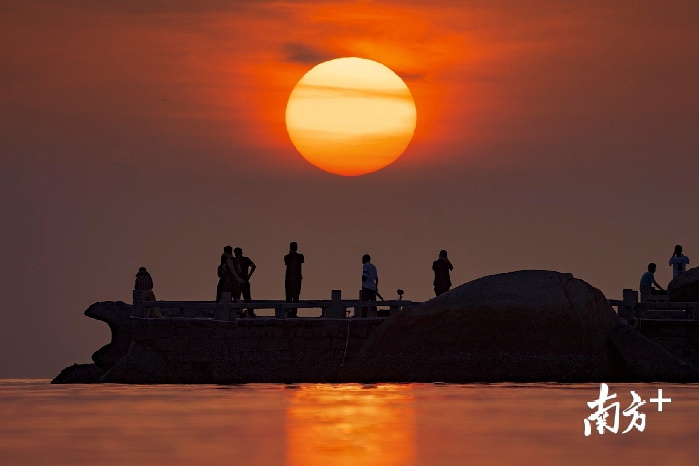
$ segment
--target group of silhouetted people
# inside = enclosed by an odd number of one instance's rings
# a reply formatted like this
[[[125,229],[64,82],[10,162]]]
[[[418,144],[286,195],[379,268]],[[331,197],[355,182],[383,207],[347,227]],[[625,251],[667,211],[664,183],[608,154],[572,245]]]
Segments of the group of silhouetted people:
[[[219,281],[217,287],[216,301],[219,302],[223,292],[231,293],[232,301],[239,302],[242,294],[243,302],[251,302],[250,279],[256,269],[255,263],[249,258],[243,255],[242,249],[238,247],[234,249],[229,245],[224,247],[220,260],[220,264],[217,270]],[[243,316],[252,317],[256,316],[253,309],[248,309],[242,312]]]
[[[255,263],[249,258],[243,255],[242,249],[238,247],[234,249],[229,245],[224,247],[217,273],[219,278],[216,294],[216,302],[220,302],[222,293],[229,292],[234,302],[239,302],[242,294],[242,302],[251,302],[250,279],[256,268]],[[305,261],[304,256],[298,252],[298,246],[296,242],[290,242],[289,251],[284,257],[285,270],[285,290],[286,302],[299,302],[302,283],[302,266]],[[378,291],[378,273],[376,268],[371,262],[369,253],[362,256],[361,300],[366,301],[376,301],[377,296],[382,299]],[[443,249],[439,254],[439,258],[431,265],[435,276],[433,284],[437,296],[449,290],[451,286],[450,271],[454,269],[447,257],[447,252]],[[253,308],[241,312],[241,317],[256,317]],[[297,317],[297,309],[292,309],[288,311],[287,317]],[[362,308],[362,318],[367,316],[367,308]]]
[[[252,302],[250,280],[256,269],[256,265],[250,258],[243,255],[243,250],[239,247],[234,248],[227,244],[223,249],[219,264],[217,268],[218,282],[216,290],[216,302],[220,302],[224,293],[229,293],[233,302],[240,302],[241,298],[244,303]],[[290,242],[289,251],[284,257],[285,270],[285,288],[286,302],[299,302],[302,282],[302,266],[305,261],[304,256],[298,252],[298,246],[296,242]],[[361,301],[376,301],[377,297],[383,299],[378,290],[379,277],[376,266],[371,263],[371,256],[365,253],[362,257],[361,295]],[[454,269],[447,256],[447,251],[441,250],[437,260],[433,262],[434,279],[433,284],[436,297],[447,291],[451,288],[450,272]],[[136,277],[134,289],[141,292],[141,299],[145,301],[154,301],[153,281],[145,267],[140,267]],[[240,311],[240,317],[257,317],[253,309]],[[367,317],[368,308],[375,311],[375,307],[363,307],[361,317]],[[292,309],[287,312],[287,317],[297,317],[297,309]],[[399,290],[401,297],[403,292]]]
[[[239,302],[242,296],[243,302],[251,302],[250,279],[257,268],[255,263],[244,255],[240,247],[233,248],[229,245],[224,247],[217,271],[219,279],[216,294],[216,302],[220,302],[223,291],[230,293],[234,302]],[[298,244],[291,241],[288,253],[283,257],[286,268],[285,277],[285,288],[286,302],[299,302],[302,282],[302,267],[305,255],[298,253]],[[376,301],[377,296],[383,300],[378,291],[379,279],[377,269],[371,262],[369,253],[362,256],[361,301]],[[433,262],[432,267],[434,274],[434,290],[436,297],[451,289],[450,273],[454,268],[448,258],[446,250],[440,250],[438,259]],[[656,263],[649,263],[646,272],[642,275],[639,286],[641,301],[647,301],[654,296],[668,293],[657,283],[654,275],[657,269]],[[141,292],[141,299],[154,302],[153,281],[145,267],[140,267],[136,277],[134,289]],[[683,253],[682,245],[676,245],[669,262],[673,269],[673,279],[685,272],[690,260]],[[241,317],[256,317],[253,308],[241,312]],[[297,309],[293,309],[288,312],[288,317],[297,317]],[[360,316],[366,317],[368,309],[364,307]]]
[[[256,269],[255,263],[248,257],[244,256],[241,247],[233,248],[229,245],[224,247],[217,271],[219,279],[216,295],[216,301],[220,303],[223,292],[231,293],[232,302],[240,302],[241,296],[243,302],[251,302],[250,279]],[[286,302],[298,302],[301,290],[302,278],[302,265],[304,261],[304,255],[297,252],[298,246],[296,242],[290,242],[290,252],[283,257],[286,266],[285,281]],[[241,317],[256,317],[253,308],[241,312]],[[297,309],[292,309],[289,313],[289,317],[297,317]]]
[[[653,295],[662,295],[667,293],[657,282],[654,277],[657,267],[655,263],[648,263],[647,270],[641,277],[639,288],[641,301],[643,302],[651,300]],[[689,263],[689,258],[683,254],[683,249],[681,245],[676,245],[673,254],[669,260],[669,264],[673,269],[673,279],[686,271],[686,268]]]

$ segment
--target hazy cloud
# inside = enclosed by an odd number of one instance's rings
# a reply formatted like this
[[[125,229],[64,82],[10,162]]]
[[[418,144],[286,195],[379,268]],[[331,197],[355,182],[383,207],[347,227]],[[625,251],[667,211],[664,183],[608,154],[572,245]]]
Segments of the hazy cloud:
[[[327,52],[302,43],[286,43],[283,44],[285,56],[288,61],[305,64],[310,64],[314,65],[337,57]]]
[[[318,85],[303,83],[298,86],[299,90],[308,91],[308,96],[319,98],[325,98],[331,96],[334,98],[339,97],[359,97],[397,99],[410,99],[409,91],[405,88],[381,89],[354,88],[328,85]]]

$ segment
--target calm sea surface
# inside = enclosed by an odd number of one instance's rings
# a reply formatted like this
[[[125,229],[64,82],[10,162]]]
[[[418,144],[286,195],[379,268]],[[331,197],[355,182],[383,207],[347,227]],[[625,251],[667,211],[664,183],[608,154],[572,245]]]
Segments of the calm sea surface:
[[[610,393],[616,393],[622,411],[632,403],[631,389],[648,402],[637,410],[645,415],[645,430],[622,434],[633,417],[619,416],[619,432],[599,435],[593,426],[592,436],[584,437],[584,419],[594,412],[585,404],[599,397],[600,384],[565,385],[553,384],[466,384],[291,385],[257,384],[234,386],[192,385],[167,386],[91,385],[51,385],[45,380],[0,380],[0,465],[228,465],[370,465],[538,464],[650,464],[699,465],[699,385],[655,384],[610,384]],[[657,397],[658,389],[673,402],[664,404],[662,411],[648,399]]]

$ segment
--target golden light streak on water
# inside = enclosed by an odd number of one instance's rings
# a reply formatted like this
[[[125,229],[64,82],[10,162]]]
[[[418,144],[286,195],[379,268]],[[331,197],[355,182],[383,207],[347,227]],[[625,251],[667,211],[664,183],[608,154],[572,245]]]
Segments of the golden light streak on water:
[[[415,435],[412,386],[406,385],[373,385],[346,384],[342,385],[310,385],[300,387],[291,399],[286,414],[287,454],[288,464],[296,466],[318,466],[332,464],[336,466],[366,466],[381,465],[386,466],[410,464],[414,461]]]

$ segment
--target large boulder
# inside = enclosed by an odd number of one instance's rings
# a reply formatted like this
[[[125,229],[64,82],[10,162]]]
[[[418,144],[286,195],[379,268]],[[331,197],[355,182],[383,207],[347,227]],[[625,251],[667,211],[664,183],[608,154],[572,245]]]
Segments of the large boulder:
[[[86,316],[105,322],[109,325],[112,333],[112,338],[111,342],[98,350],[93,354],[92,359],[101,370],[105,372],[112,368],[126,353],[131,343],[132,337],[132,328],[131,317],[134,311],[134,307],[121,301],[114,302],[113,301],[93,303],[85,312]]]
[[[668,290],[669,300],[675,302],[699,302],[699,266],[686,271],[675,278],[668,284]]]
[[[609,351],[608,337],[620,323],[618,316],[610,306],[601,291],[569,274],[550,271],[527,270],[489,276],[467,283],[412,309],[396,314],[385,322],[365,343],[356,369],[372,379],[403,381],[495,382],[510,381],[584,381],[603,380],[612,375],[616,361]]]

